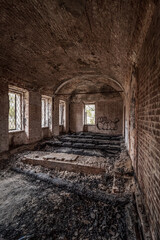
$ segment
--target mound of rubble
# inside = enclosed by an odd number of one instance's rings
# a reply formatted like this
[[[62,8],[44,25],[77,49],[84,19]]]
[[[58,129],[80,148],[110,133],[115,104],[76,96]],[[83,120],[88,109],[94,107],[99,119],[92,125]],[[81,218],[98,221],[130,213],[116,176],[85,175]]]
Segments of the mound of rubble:
[[[121,240],[128,240],[137,239],[137,217],[133,195],[135,185],[133,177],[133,173],[131,161],[123,145],[123,141],[120,136],[110,138],[102,135],[75,134],[59,137],[59,140],[53,139],[39,143],[33,151],[25,151],[11,157],[11,167],[4,172],[0,173],[1,185],[0,209],[2,213],[2,217],[0,221],[0,237],[7,240],[36,239],[59,240],[57,239],[70,240],[95,240],[99,239],[106,240],[110,240],[114,239]],[[94,148],[89,150],[86,155],[84,144],[84,138],[89,142],[86,144],[94,144]],[[75,137],[76,143],[81,144],[80,154],[75,154]],[[117,155],[111,144],[116,144]],[[71,143],[70,147],[63,145],[69,142],[69,138]],[[57,141],[61,141],[60,147],[57,146]],[[112,152],[108,153],[110,148]]]

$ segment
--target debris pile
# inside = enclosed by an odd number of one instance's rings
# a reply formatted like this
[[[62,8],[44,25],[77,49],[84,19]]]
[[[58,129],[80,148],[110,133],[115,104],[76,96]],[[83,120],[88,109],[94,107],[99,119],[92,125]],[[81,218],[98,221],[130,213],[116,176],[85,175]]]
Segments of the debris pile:
[[[27,151],[14,155],[11,160],[11,168],[0,174],[2,195],[0,200],[0,204],[2,212],[2,220],[0,220],[0,238],[8,240],[13,239],[24,239],[33,240],[37,239],[54,240],[58,239],[69,240],[129,240],[136,239],[136,230],[137,217],[132,194],[134,190],[133,172],[130,159],[127,154],[120,136],[106,139],[103,135],[74,134],[58,138],[62,145],[71,139],[71,147],[56,146],[52,143],[58,141],[53,139],[45,142],[39,143],[35,149],[36,151]],[[26,161],[26,159],[57,162],[65,166],[64,163],[75,164],[74,166],[93,167],[105,170],[100,174],[90,173],[86,173],[79,171],[69,171],[56,168],[49,168],[38,163],[33,165]],[[88,141],[88,144],[94,144],[95,149],[89,149],[86,155],[86,148],[81,149],[80,154],[75,154],[75,141],[75,137],[78,144],[85,144],[84,139]],[[108,154],[108,150],[113,143],[119,146],[119,150]],[[101,148],[102,143],[108,146],[107,151]]]

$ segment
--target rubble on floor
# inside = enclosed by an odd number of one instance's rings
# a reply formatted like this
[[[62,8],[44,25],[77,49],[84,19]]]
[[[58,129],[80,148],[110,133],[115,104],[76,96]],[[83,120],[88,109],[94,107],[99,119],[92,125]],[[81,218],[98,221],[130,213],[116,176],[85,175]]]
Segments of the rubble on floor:
[[[3,178],[1,175],[1,189],[2,191],[0,209],[1,207],[0,235],[5,239],[19,239],[25,235],[25,239],[94,239],[128,239],[128,236],[134,236],[134,229],[130,230],[127,221],[127,214],[126,206],[115,201],[109,201],[105,203],[100,201],[96,201],[71,193],[59,188],[53,187],[49,184],[27,177],[23,175],[18,175],[14,173],[10,173],[8,177]],[[8,197],[9,201],[4,200]],[[130,207],[133,207],[130,202]]]
[[[36,147],[34,151],[24,151],[23,153],[15,154],[10,161],[10,167],[0,172],[1,185],[0,189],[2,193],[0,197],[0,210],[2,213],[2,218],[0,221],[0,237],[7,240],[13,239],[39,239],[88,240],[111,240],[115,239],[120,240],[127,240],[138,239],[137,217],[133,195],[135,186],[131,161],[123,144],[123,140],[120,136],[114,137],[106,137],[102,135],[83,134],[75,135],[62,136],[58,139],[77,139],[76,142],[86,139],[93,144],[92,140],[96,141],[94,151],[100,151],[97,147],[101,141],[109,141],[118,141],[120,149],[118,152],[110,155],[97,156],[93,151],[86,154],[84,147],[79,155],[74,153],[75,148],[70,148],[65,155],[61,147],[55,147],[47,143],[57,141],[53,139],[49,141],[39,143]],[[23,161],[27,158],[40,159],[44,161],[57,161],[61,164],[67,162],[85,167],[96,167],[104,170],[102,173],[98,174],[61,170],[55,168],[51,169],[40,165],[33,165]]]

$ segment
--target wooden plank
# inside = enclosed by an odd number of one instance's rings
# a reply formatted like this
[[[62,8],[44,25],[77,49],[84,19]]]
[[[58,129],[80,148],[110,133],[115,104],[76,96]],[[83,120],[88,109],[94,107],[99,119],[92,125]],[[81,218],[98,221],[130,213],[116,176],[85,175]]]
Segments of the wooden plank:
[[[96,175],[103,174],[105,173],[105,169],[101,168],[99,168],[88,166],[72,163],[61,161],[48,160],[40,159],[29,158],[25,158],[21,160],[23,161],[22,162],[29,164],[36,165],[40,165],[47,168],[52,169],[56,169],[62,171],[76,172],[79,173],[92,174]]]

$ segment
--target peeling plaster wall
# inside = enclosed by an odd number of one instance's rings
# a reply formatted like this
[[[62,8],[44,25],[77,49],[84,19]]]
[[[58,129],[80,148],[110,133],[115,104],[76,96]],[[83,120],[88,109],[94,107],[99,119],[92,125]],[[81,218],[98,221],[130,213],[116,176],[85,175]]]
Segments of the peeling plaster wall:
[[[23,115],[24,113],[23,120],[25,121],[25,125],[23,122],[23,130],[19,131],[10,131],[9,134],[9,146],[10,148],[21,145],[29,143],[29,92],[25,90],[25,92],[23,92]]]
[[[9,132],[9,147],[12,147],[10,148],[17,146],[29,143],[29,141],[27,135],[25,131],[17,131],[13,132]]]
[[[41,139],[41,96],[39,92],[30,92],[29,95],[29,141],[31,142],[33,142],[37,141]]]
[[[21,131],[12,131],[8,133],[8,130],[7,130],[9,145],[10,148],[21,145],[26,144],[27,144],[38,141],[44,138],[51,137],[53,134],[53,122],[52,124],[53,114],[52,101],[50,97],[50,101],[49,118],[50,119],[49,123],[49,127],[42,128],[41,125],[41,96],[40,92],[26,91],[24,95],[25,111],[24,113],[25,123],[24,129]],[[8,120],[8,111],[7,113],[7,122]],[[7,96],[8,98],[8,94],[7,92]]]
[[[12,147],[24,144],[26,144],[38,141],[39,139],[40,141],[42,137],[41,128],[41,96],[39,92],[37,92],[29,91],[28,95],[28,99],[26,103],[26,106],[27,110],[25,113],[25,118],[27,122],[26,123],[25,128],[23,131],[11,132],[9,134],[9,145]]]
[[[116,93],[112,94],[82,94],[84,95],[79,94],[72,98],[70,106],[70,130],[71,132],[75,132],[86,131],[103,133],[107,134],[112,135],[122,134],[123,128],[123,103],[122,99],[120,95]],[[95,118],[96,122],[95,125],[90,126],[88,125],[84,125],[84,104],[87,103],[95,103],[95,109],[96,107],[95,114],[96,114]],[[97,128],[98,120],[101,117],[106,117],[110,120],[114,122],[116,118],[120,120],[116,123],[117,129],[118,130],[105,130]],[[105,129],[105,125],[100,125],[103,126]]]
[[[137,96],[137,79],[138,81],[137,72],[137,67],[133,65],[132,68],[130,79],[130,81],[128,91],[128,99],[126,102],[126,110],[127,108],[126,117],[126,132],[125,137],[127,145],[127,148],[132,161],[132,165],[136,168],[137,147],[137,124],[136,120],[137,114],[137,103],[138,105]]]
[[[70,122],[69,115],[69,108],[70,108],[69,104],[70,100],[69,101],[69,96],[61,95],[59,96],[55,96],[54,98],[54,102],[53,119],[53,132],[55,136],[56,136],[62,133],[68,133],[69,131],[69,126]],[[65,103],[65,125],[64,127],[60,126],[59,125],[59,104],[60,100],[64,101]]]

